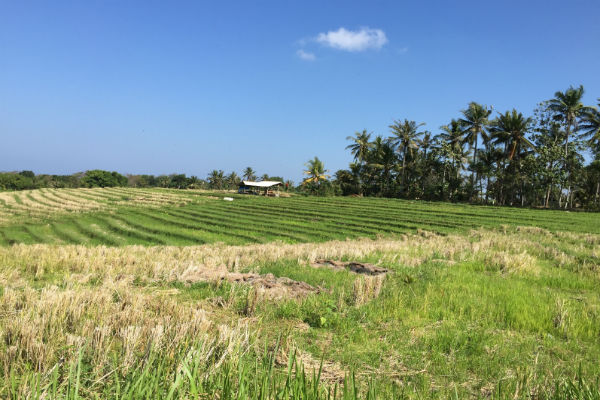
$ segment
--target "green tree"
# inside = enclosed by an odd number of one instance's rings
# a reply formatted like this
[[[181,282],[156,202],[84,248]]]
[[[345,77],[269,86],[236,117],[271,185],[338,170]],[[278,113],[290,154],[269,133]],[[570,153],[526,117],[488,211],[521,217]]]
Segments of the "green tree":
[[[392,178],[393,178],[392,173],[395,168],[397,161],[397,159],[394,148],[388,141],[383,140],[379,135],[374,142],[371,160],[369,166],[375,170],[378,176],[379,186],[378,190],[381,195],[388,196],[392,194],[391,188]]]
[[[185,174],[173,174],[168,177],[170,178],[169,187],[172,188],[182,189],[187,188],[189,183],[187,178]]]
[[[224,182],[225,180],[224,175],[224,171],[220,170],[214,170],[209,173],[209,174],[207,179],[209,183],[209,186],[211,189],[215,189],[219,190],[223,189]]]
[[[85,173],[80,182],[82,186],[91,188],[92,187],[105,187],[126,186],[128,181],[126,177],[122,175],[117,172],[112,172],[101,170],[90,170]]]
[[[402,190],[405,191],[406,179],[406,167],[409,153],[412,153],[413,150],[417,148],[417,140],[422,133],[418,129],[426,123],[418,123],[404,119],[403,122],[397,120],[391,125],[389,127],[391,131],[392,135],[388,140],[398,149],[402,156],[401,177],[401,185],[403,186]]]
[[[452,119],[450,123],[439,128],[443,131],[438,137],[448,144],[449,148],[445,153],[451,158],[453,167],[456,169],[457,174],[460,173],[460,168],[457,168],[457,163],[459,159],[463,154],[464,140],[464,134],[460,123],[458,120]]]
[[[240,179],[238,175],[234,172],[231,172],[226,178],[225,180],[227,185],[229,189],[235,189],[238,185],[240,183]]]
[[[513,160],[515,154],[519,155],[519,150],[526,148],[535,149],[534,144],[527,138],[532,122],[532,118],[526,118],[520,113],[513,109],[512,112],[507,111],[492,122],[490,129],[493,141],[497,144],[505,145],[508,152],[507,157],[509,161]]]
[[[243,172],[244,181],[245,180],[250,181],[254,181],[256,178],[256,173],[251,167],[247,167]]]
[[[319,158],[315,156],[314,159],[308,161],[305,165],[306,169],[304,172],[305,175],[308,175],[308,177],[304,179],[303,184],[313,183],[314,184],[319,184],[320,182],[327,181],[330,176],[326,174],[327,170],[325,170],[323,162]]]
[[[463,141],[468,144],[469,148],[473,150],[473,164],[477,164],[478,148],[478,140],[480,135],[486,145],[489,139],[487,132],[487,127],[489,123],[489,117],[492,112],[492,109],[475,102],[471,102],[468,107],[468,108],[462,111],[463,117],[458,120],[463,129]],[[471,181],[472,187],[475,187],[476,178],[474,174],[475,170],[472,170]]]
[[[422,138],[418,139],[417,144],[418,142],[418,147],[423,151],[423,155],[424,159],[427,159],[428,155],[428,150],[430,150],[433,144],[433,140],[431,134],[431,132],[427,131],[426,130],[423,134]]]
[[[525,149],[535,149],[534,144],[527,138],[532,122],[532,118],[526,118],[514,109],[511,112],[507,111],[491,122],[489,130],[491,134],[491,138],[494,144],[501,145],[504,149],[504,155],[505,159],[502,164],[509,164],[500,170],[499,182],[500,186],[499,191],[499,201],[503,204],[505,196],[505,185],[513,194],[517,193],[522,205],[524,205],[524,185],[522,173],[522,154]],[[511,201],[515,196],[510,197]]]
[[[353,141],[353,143],[347,146],[346,149],[350,149],[351,153],[356,161],[363,162],[366,160],[368,152],[372,148],[372,144],[370,140],[372,133],[367,133],[366,129],[361,132],[355,132],[355,136],[349,136],[345,139]]]
[[[567,157],[569,139],[572,132],[576,132],[578,128],[579,119],[587,112],[591,111],[590,107],[586,107],[582,102],[582,98],[585,90],[581,84],[578,88],[573,88],[572,86],[564,92],[559,91],[555,92],[554,98],[548,101],[548,109],[554,113],[554,119],[563,122],[565,129],[564,157]]]
[[[597,99],[598,103],[598,108],[590,108],[583,114],[581,126],[579,127],[582,132],[582,136],[588,139],[588,143],[591,148],[595,153],[600,154],[600,98]]]

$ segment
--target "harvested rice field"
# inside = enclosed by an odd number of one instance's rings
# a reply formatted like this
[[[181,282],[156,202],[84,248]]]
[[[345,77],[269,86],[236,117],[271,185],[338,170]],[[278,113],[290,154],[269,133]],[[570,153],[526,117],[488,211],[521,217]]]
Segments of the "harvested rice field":
[[[391,237],[424,231],[439,234],[447,234],[481,228],[500,228],[504,226],[533,226],[551,230],[587,233],[600,233],[600,218],[598,214],[509,208],[489,207],[376,198],[308,197],[275,198],[184,190],[117,188],[92,189],[47,189],[0,193],[0,245],[45,243],[119,246],[136,244],[145,245],[175,245],[182,246],[215,243],[222,243],[234,245],[280,241],[287,243],[300,243],[363,238]],[[234,202],[223,201],[223,196],[234,197]]]
[[[600,398],[600,214],[488,207],[371,198],[307,197],[269,198],[203,191],[110,188],[106,189],[47,189],[0,194],[0,399],[376,399],[399,398]]]

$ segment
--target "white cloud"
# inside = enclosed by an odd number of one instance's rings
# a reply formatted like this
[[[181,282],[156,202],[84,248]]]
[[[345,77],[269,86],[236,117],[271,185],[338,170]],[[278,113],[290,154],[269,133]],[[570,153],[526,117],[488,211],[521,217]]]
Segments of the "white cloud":
[[[302,59],[303,60],[309,61],[313,61],[317,58],[316,57],[313,53],[307,52],[301,49],[299,49],[296,53],[298,57]]]
[[[347,51],[356,52],[371,49],[379,49],[386,44],[388,40],[384,32],[379,29],[372,29],[365,27],[355,31],[348,30],[342,27],[335,31],[330,31],[326,33],[321,33],[317,36],[316,41],[327,46]]]

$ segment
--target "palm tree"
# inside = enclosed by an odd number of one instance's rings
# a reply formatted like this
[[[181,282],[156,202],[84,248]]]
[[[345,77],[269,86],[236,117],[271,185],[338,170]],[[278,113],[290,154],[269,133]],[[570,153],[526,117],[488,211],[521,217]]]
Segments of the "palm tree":
[[[256,179],[256,173],[251,167],[247,167],[243,172],[243,176],[245,180],[252,181]]]
[[[392,176],[392,172],[397,160],[393,146],[389,142],[384,140],[380,135],[375,139],[372,153],[371,162],[369,166],[380,172],[379,180],[380,182],[379,190],[382,195],[388,194]]]
[[[220,170],[214,170],[209,174],[208,179],[210,186],[213,189],[222,189],[224,181],[224,171]]]
[[[417,130],[426,123],[421,123],[417,124],[416,122],[405,119],[402,123],[398,120],[388,127],[391,129],[392,135],[389,139],[390,142],[399,149],[402,155],[402,184],[404,187],[405,181],[405,173],[407,156],[410,151],[411,155],[413,149],[417,148],[417,139],[423,133]]]
[[[500,185],[499,200],[502,204],[504,201],[504,189],[505,177],[509,182],[515,180],[519,175],[521,171],[520,165],[521,152],[526,148],[535,149],[534,145],[528,140],[526,136],[530,128],[532,122],[532,118],[526,118],[520,113],[513,109],[512,112],[507,111],[506,113],[500,114],[498,118],[492,122],[490,129],[494,143],[504,145],[504,154],[507,158],[509,163],[507,169],[503,170],[504,174],[499,181]],[[516,179],[521,182],[519,189],[522,205],[524,201],[523,194],[523,180]],[[514,158],[517,162],[513,163]]]
[[[366,160],[366,157],[372,145],[370,142],[371,134],[373,133],[367,133],[366,129],[361,132],[355,132],[355,136],[349,136],[345,139],[355,142],[346,147],[346,149],[350,149],[353,155],[355,160],[362,162]]]
[[[548,109],[554,113],[554,120],[561,121],[565,124],[565,160],[567,158],[569,138],[572,132],[576,132],[578,129],[578,121],[581,116],[592,110],[590,107],[585,107],[581,101],[585,90],[581,84],[578,88],[573,88],[572,86],[564,92],[556,91],[554,97],[548,101]]]
[[[239,176],[234,172],[231,172],[226,178],[227,186],[230,188],[234,188],[239,184],[240,180]]]
[[[452,161],[452,166],[457,169],[457,177],[460,170],[456,165],[458,156],[462,156],[463,151],[464,139],[464,135],[459,120],[452,119],[449,125],[445,125],[440,128],[444,131],[438,136],[443,140],[450,145]]]
[[[488,118],[492,112],[492,109],[475,102],[471,102],[466,110],[462,110],[463,117],[459,121],[463,129],[464,142],[468,144],[471,149],[474,149],[473,164],[476,164],[477,160],[478,144],[478,139],[480,135],[486,144],[489,139],[486,130],[489,123]],[[472,171],[471,180],[474,187],[474,171]]]
[[[582,125],[579,127],[582,132],[583,130],[582,136],[589,137],[589,145],[598,152],[600,152],[600,98],[597,99],[598,103],[598,109],[589,107],[591,108],[582,116]]]
[[[488,203],[490,191],[490,180],[493,175],[494,171],[495,165],[500,158],[502,154],[500,150],[491,146],[487,146],[489,147],[479,154],[479,158],[478,167],[481,173],[486,180],[485,203],[486,204]]]
[[[514,108],[511,112],[507,111],[492,122],[490,129],[493,139],[496,144],[504,144],[508,152],[508,160],[511,162],[516,154],[520,154],[520,150],[526,147],[533,149],[535,148],[532,142],[528,140],[526,136],[529,131],[532,122],[532,118],[525,118],[522,113],[518,113]]]
[[[418,143],[419,147],[423,150],[423,157],[426,161],[428,155],[427,151],[432,147],[433,143],[431,132],[427,131],[425,131],[422,138],[418,140]]]
[[[582,100],[584,89],[582,85],[577,88],[570,87],[564,92],[557,91],[554,98],[548,101],[548,109],[554,113],[554,120],[563,122],[565,126],[564,161],[564,166],[568,173],[568,177],[569,185],[567,193],[565,208],[568,204],[568,201],[571,190],[571,175],[568,166],[568,146],[571,133],[577,132],[579,128],[578,123],[580,118],[593,109],[583,105]],[[562,201],[559,198],[559,207]],[[560,192],[562,193],[562,187]]]
[[[326,181],[329,177],[329,175],[326,175],[327,170],[325,170],[323,162],[319,158],[315,156],[314,159],[308,161],[305,165],[307,169],[303,173],[309,176],[303,181],[303,184],[311,183],[318,184],[323,181]]]

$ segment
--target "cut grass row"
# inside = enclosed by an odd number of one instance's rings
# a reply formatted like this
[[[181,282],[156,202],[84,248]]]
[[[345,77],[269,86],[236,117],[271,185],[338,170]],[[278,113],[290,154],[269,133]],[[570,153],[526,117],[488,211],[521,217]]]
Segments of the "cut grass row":
[[[584,231],[591,229],[595,232],[600,232],[600,228],[597,224],[599,220],[597,214],[574,212],[576,213],[553,210],[537,210],[502,207],[480,206],[445,203],[439,203],[386,199],[328,198],[322,198],[314,199],[310,198],[296,197],[292,202],[312,204],[316,203],[320,205],[327,204],[344,209],[364,210],[369,209],[390,212],[398,212],[434,216],[455,222],[457,218],[465,219],[477,226],[499,225],[503,223],[536,226],[544,226],[550,229]]]
[[[52,209],[62,209],[73,212],[48,216],[40,222],[34,219],[23,219],[0,227],[0,246],[15,243],[55,243],[123,245],[129,244],[158,245],[168,244],[183,245],[222,242],[229,244],[260,243],[277,240],[294,243],[386,235],[399,235],[420,230],[445,234],[482,227],[498,227],[502,225],[516,225],[537,226],[553,230],[569,230],[595,233],[600,230],[600,219],[597,214],[500,208],[371,198],[328,198],[298,197],[273,199],[258,197],[233,195],[235,202],[224,202],[210,198],[214,193],[141,189],[111,188],[107,189],[47,189],[19,194],[20,202],[2,200],[0,207],[4,215],[15,213],[39,218]],[[113,204],[107,209],[101,210],[108,203]]]

